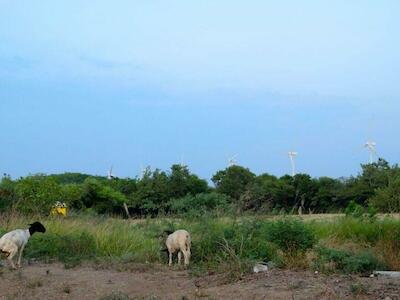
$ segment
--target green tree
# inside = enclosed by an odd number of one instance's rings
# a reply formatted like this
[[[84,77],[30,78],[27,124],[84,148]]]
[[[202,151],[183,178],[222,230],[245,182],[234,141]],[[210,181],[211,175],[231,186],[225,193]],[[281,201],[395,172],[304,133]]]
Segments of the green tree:
[[[66,203],[69,208],[83,209],[85,207],[83,203],[84,189],[82,185],[83,184],[66,184],[61,186],[61,198],[62,202]]]
[[[400,175],[397,176],[390,180],[387,187],[378,188],[375,195],[369,199],[369,203],[380,212],[389,213],[400,213]]]
[[[169,179],[166,173],[157,169],[151,172],[150,168],[147,168],[141,179],[137,183],[137,189],[135,193],[133,193],[130,204],[135,214],[141,215],[145,215],[149,214],[155,216],[162,210],[167,206],[168,201],[170,198],[170,194]]]
[[[15,188],[15,183],[11,178],[10,176],[6,175],[4,175],[0,182],[0,211],[5,211],[11,208],[16,199]]]
[[[276,183],[273,187],[272,193],[274,200],[274,205],[275,209],[287,211],[291,210],[295,203],[296,193],[295,188],[293,184],[293,177],[288,175],[284,175],[278,179]]]
[[[62,200],[61,186],[57,183],[55,179],[41,174],[26,177],[19,180],[16,184],[15,188],[17,199],[15,206],[18,210],[25,214],[48,214],[52,206],[57,201]]]
[[[229,196],[237,202],[240,198],[240,197],[254,181],[256,176],[247,168],[240,166],[235,165],[219,171],[211,178],[216,188],[217,192],[225,194]]]
[[[274,196],[273,192],[276,186],[278,180],[275,176],[265,173],[255,178],[254,182],[250,184],[245,192],[241,194],[240,199],[240,206],[242,210],[252,210],[258,212],[270,212],[274,206]]]
[[[188,194],[194,195],[208,191],[208,185],[206,181],[199,178],[195,175],[190,173],[189,169],[186,166],[175,164],[171,168],[171,172],[169,176],[168,175],[169,180],[170,198],[179,198],[184,196]]]
[[[83,204],[86,208],[90,208],[94,209],[98,213],[102,214],[121,213],[122,211],[122,207],[124,202],[128,202],[126,196],[120,192],[113,189],[109,186],[104,184],[104,182],[98,180],[93,178],[87,178],[84,183],[82,191],[83,191],[81,199]]]
[[[314,212],[323,213],[336,210],[340,207],[340,203],[339,192],[344,188],[340,180],[334,179],[327,177],[321,177],[317,179],[313,179],[316,190],[310,201],[309,205],[310,209]]]
[[[189,194],[181,198],[176,199],[172,199],[169,204],[170,208],[170,212],[173,214],[177,214],[181,215],[189,213],[192,216],[200,216],[207,212],[216,212],[228,209],[229,205],[229,197],[223,194],[213,192],[209,193],[201,193],[194,196]]]

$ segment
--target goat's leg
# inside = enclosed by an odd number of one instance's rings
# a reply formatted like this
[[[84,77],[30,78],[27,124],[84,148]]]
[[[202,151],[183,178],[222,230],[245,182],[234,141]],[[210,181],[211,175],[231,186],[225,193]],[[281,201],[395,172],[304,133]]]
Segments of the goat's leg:
[[[186,252],[187,252],[187,254],[185,258],[186,259],[185,264],[188,265],[189,265],[191,254],[191,252],[189,248]]]
[[[25,245],[23,245],[19,251],[19,255],[17,263],[17,267],[20,268],[21,266],[21,261],[22,255]]]
[[[190,257],[190,250],[183,250],[182,253],[183,251],[184,259],[184,264],[186,267],[189,263]]]
[[[172,252],[169,252],[169,266],[172,266]]]
[[[178,251],[178,265],[181,265],[181,261],[182,253],[181,251]]]
[[[16,266],[14,265],[13,258],[17,253],[18,252],[18,248],[17,246],[13,246],[8,249],[9,250],[9,254],[7,258],[9,262],[12,269],[16,269]]]

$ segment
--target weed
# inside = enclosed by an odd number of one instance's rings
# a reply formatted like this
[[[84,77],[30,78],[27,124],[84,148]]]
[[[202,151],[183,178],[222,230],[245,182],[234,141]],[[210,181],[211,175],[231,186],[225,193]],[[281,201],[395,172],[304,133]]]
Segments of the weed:
[[[32,279],[27,282],[27,287],[32,289],[34,288],[43,286],[43,282],[38,278],[34,278],[36,279]]]
[[[366,295],[368,292],[368,287],[360,283],[354,283],[350,285],[350,292],[354,295]]]
[[[127,294],[117,291],[113,291],[112,293],[106,296],[100,298],[100,300],[130,300],[130,298]]]
[[[275,222],[270,225],[269,231],[267,235],[267,239],[272,242],[276,244],[281,250],[292,255],[295,255],[300,252],[304,252],[309,249],[313,247],[317,240],[313,231],[307,225],[300,221],[295,219],[283,219]]]
[[[341,271],[345,273],[364,273],[372,271],[378,269],[384,268],[383,264],[369,251],[365,251],[355,254],[347,251],[332,249],[322,247],[317,250],[320,259],[317,261],[318,267],[321,271]],[[327,270],[325,266],[331,264],[329,269]]]
[[[382,268],[386,266],[391,270],[400,269],[400,220],[385,219],[372,222],[351,217],[338,218],[332,221],[321,220],[308,223],[289,217],[278,217],[274,219],[247,216],[215,218],[209,216],[195,219],[170,219],[164,218],[140,220],[125,220],[110,218],[83,216],[66,218],[40,218],[48,230],[45,234],[32,236],[24,252],[24,258],[46,261],[60,261],[64,263],[65,268],[72,268],[86,260],[94,261],[100,269],[113,265],[133,267],[139,265],[144,268],[154,268],[158,263],[166,264],[167,258],[160,250],[162,243],[158,237],[165,229],[174,230],[184,228],[190,232],[192,237],[192,256],[188,272],[194,275],[219,272],[227,273],[228,280],[238,279],[251,270],[251,264],[272,261],[279,267],[299,269],[307,268],[310,261],[314,261],[318,270],[362,273],[378,267]],[[37,217],[26,218],[17,214],[3,215],[0,219],[0,233],[22,227]],[[310,258],[311,251],[317,243],[315,256]],[[343,245],[351,245],[348,250]],[[21,279],[23,275],[16,273]]]
[[[62,289],[64,293],[69,294],[71,293],[71,287],[67,284],[66,283],[64,284]]]

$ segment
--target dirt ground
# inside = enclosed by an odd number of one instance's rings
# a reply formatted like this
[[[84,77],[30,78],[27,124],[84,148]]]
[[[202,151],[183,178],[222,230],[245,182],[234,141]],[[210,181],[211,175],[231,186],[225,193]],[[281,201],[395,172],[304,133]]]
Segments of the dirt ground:
[[[56,263],[49,264],[39,263],[33,263],[15,271],[0,266],[0,300],[11,299],[126,299],[170,299],[387,299],[400,299],[400,280],[393,278],[375,278],[340,275],[331,275],[315,274],[309,271],[291,271],[275,269],[264,273],[247,275],[242,280],[227,284],[226,278],[223,274],[194,277],[184,270],[170,269],[164,266],[149,266],[136,264],[120,266],[80,266],[70,269],[65,269],[64,265]]]

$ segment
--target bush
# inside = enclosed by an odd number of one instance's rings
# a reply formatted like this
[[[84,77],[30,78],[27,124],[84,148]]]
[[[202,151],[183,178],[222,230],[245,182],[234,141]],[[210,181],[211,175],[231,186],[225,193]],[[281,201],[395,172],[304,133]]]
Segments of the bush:
[[[265,227],[263,227],[261,222],[255,221],[247,221],[240,224],[236,222],[225,223],[214,219],[204,219],[199,222],[193,223],[186,227],[192,234],[193,243],[192,248],[192,254],[193,262],[198,263],[215,264],[213,263],[229,261],[233,253],[240,259],[245,260],[262,261],[266,261],[274,259],[276,255],[276,246],[270,242],[265,240]]]
[[[19,180],[15,186],[16,196],[18,197],[18,201],[16,201],[15,206],[22,214],[39,214],[46,215],[50,213],[50,209],[55,202],[61,199],[61,186],[52,178],[39,174],[37,175],[29,176]]]
[[[363,215],[365,211],[363,207],[359,204],[352,200],[349,203],[345,210],[346,217],[347,216],[351,216],[357,218],[361,218]]]
[[[41,235],[34,235],[28,245],[26,253],[27,258],[57,259],[63,262],[66,262],[73,258],[77,260],[85,259],[95,257],[96,251],[96,245],[94,237],[90,234],[86,232],[82,232],[78,234],[70,234],[60,235],[53,233],[48,233]]]
[[[300,253],[312,248],[316,242],[316,238],[314,233],[311,228],[299,220],[286,218],[275,222],[270,225],[269,231],[267,234],[267,240],[276,244],[281,250],[294,255],[300,252]]]
[[[214,192],[210,193],[201,193],[194,196],[192,195],[186,195],[185,197],[171,200],[169,203],[169,210],[171,214],[180,215],[187,215],[193,217],[199,217],[207,213],[218,214],[218,212],[224,212],[228,209],[229,205],[229,197],[223,194]]]
[[[390,181],[388,187],[382,187],[377,189],[374,196],[369,199],[369,203],[376,207],[380,212],[391,213],[396,213],[400,212],[400,176],[397,177]]]
[[[357,254],[354,254],[348,251],[346,251],[322,247],[317,250],[318,258],[317,264],[319,268],[324,269],[324,265],[329,263],[333,263],[333,269],[339,271],[346,273],[361,273],[370,272],[374,270],[385,268],[384,264],[377,259],[370,251],[364,251]]]

